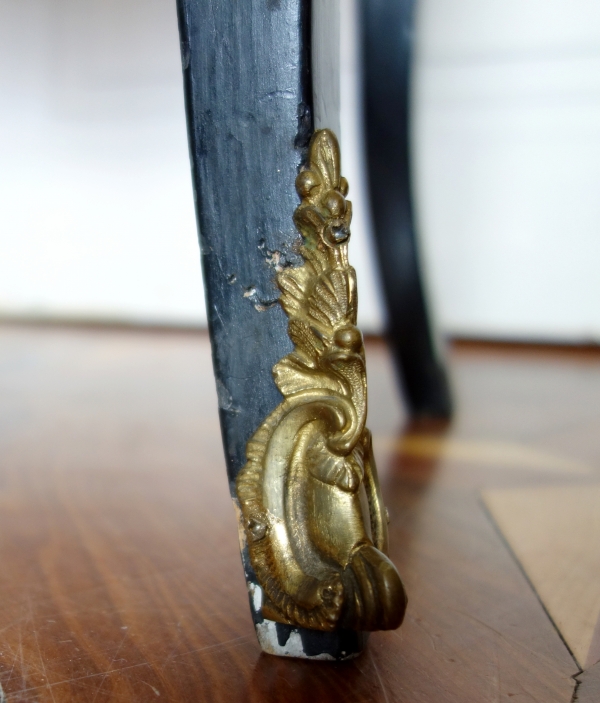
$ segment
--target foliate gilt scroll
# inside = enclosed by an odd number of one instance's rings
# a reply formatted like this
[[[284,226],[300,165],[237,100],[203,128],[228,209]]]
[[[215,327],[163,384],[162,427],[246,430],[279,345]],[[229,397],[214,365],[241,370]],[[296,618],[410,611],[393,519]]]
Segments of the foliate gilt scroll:
[[[366,631],[397,628],[402,622],[407,600],[398,572],[387,556],[387,516],[381,499],[370,434],[366,426],[367,392],[363,338],[357,326],[357,295],[355,270],[348,264],[348,242],[350,235],[351,203],[345,199],[349,186],[340,173],[340,154],[336,138],[330,130],[316,131],[310,145],[308,166],[297,176],[296,187],[302,200],[293,217],[303,239],[300,251],[305,263],[298,268],[286,268],[276,276],[281,293],[279,300],[289,319],[288,333],[296,348],[273,367],[273,377],[285,400],[261,424],[247,444],[247,462],[237,477],[236,486],[251,563],[262,588],[262,615],[269,620],[326,632],[340,628]]]

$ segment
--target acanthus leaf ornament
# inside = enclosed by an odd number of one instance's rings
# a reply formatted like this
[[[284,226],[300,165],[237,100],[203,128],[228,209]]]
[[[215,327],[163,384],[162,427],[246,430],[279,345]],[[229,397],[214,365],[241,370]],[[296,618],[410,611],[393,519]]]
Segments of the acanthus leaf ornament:
[[[314,133],[309,150],[309,164],[298,176],[295,184],[301,200],[293,219],[304,240],[300,250],[305,264],[296,268],[286,268],[276,276],[281,293],[279,301],[289,319],[288,333],[296,348],[273,367],[273,378],[285,399],[266,419],[247,443],[247,462],[237,477],[236,486],[250,559],[263,593],[262,616],[270,620],[325,632],[340,628],[366,631],[397,628],[405,617],[406,597],[400,577],[387,555],[387,520],[380,493],[369,431],[366,427],[367,391],[363,339],[357,323],[357,294],[355,270],[348,264],[348,240],[350,235],[351,203],[346,198],[349,184],[341,175],[339,147],[335,135],[327,129]]]

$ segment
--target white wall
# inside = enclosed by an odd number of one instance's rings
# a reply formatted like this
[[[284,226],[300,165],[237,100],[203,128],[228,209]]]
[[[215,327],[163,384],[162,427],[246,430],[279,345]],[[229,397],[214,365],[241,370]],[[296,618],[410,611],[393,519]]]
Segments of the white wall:
[[[441,327],[454,334],[579,341],[600,338],[600,235],[600,4],[595,0],[419,0],[414,98],[414,147],[422,244]],[[174,0],[0,0],[0,313],[188,324],[205,321],[187,150]],[[357,72],[360,62],[352,36],[356,0],[342,0],[342,147],[355,210],[351,256],[360,276],[360,322],[368,330],[380,329],[382,315],[369,240],[369,221],[359,140],[360,124]]]
[[[197,323],[205,320],[184,117],[181,72],[174,0],[0,0],[0,313],[151,322]]]
[[[187,147],[175,0],[0,0],[0,316],[8,315],[175,324],[206,324]],[[354,173],[361,165],[350,155],[344,164],[358,209],[352,255],[361,280],[360,321],[367,332],[382,328],[370,248],[362,233],[366,210],[364,191]],[[352,139],[357,130],[355,68],[356,44],[346,36],[344,55],[346,133]],[[344,145],[344,152],[354,153],[353,142]]]
[[[419,0],[414,102],[415,163],[417,168],[420,219],[431,283],[444,328],[456,334],[495,337],[581,341],[600,339],[600,3],[596,0]]]
[[[349,259],[357,271],[358,289],[358,323],[364,332],[381,333],[385,323],[385,314],[374,249],[365,164],[362,111],[361,76],[361,55],[358,43],[358,0],[340,0],[341,10],[340,16],[341,52],[340,69],[341,96],[340,117],[342,169],[350,184],[349,197],[353,207],[352,234],[349,246]]]

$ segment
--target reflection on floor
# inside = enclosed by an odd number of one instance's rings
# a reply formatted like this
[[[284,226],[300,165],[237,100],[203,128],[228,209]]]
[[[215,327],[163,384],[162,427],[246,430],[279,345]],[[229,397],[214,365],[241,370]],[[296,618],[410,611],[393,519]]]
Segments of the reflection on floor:
[[[525,468],[531,470],[585,474],[593,473],[593,468],[587,463],[567,457],[561,456],[522,444],[512,443],[503,441],[454,439],[448,437],[423,434],[410,434],[402,437],[397,443],[397,450],[408,456],[454,460],[481,466],[489,465],[510,468]]]

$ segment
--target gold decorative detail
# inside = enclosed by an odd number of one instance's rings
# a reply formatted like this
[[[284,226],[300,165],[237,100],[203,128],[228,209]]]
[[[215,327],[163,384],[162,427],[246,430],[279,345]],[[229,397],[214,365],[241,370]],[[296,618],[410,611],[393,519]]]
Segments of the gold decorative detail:
[[[399,575],[387,555],[387,519],[380,493],[369,432],[366,428],[367,393],[363,337],[356,326],[357,296],[355,271],[348,263],[347,243],[350,235],[351,203],[345,199],[349,185],[341,175],[339,147],[335,135],[329,130],[316,131],[310,145],[308,167],[299,173],[295,185],[302,200],[293,219],[303,238],[301,267],[284,269],[276,277],[281,293],[279,301],[289,318],[288,332],[296,348],[273,367],[273,377],[284,398],[247,443],[247,461],[236,483],[251,563],[263,592],[262,615],[268,619],[318,630],[345,628],[360,630],[394,629],[401,624],[407,601]]]

